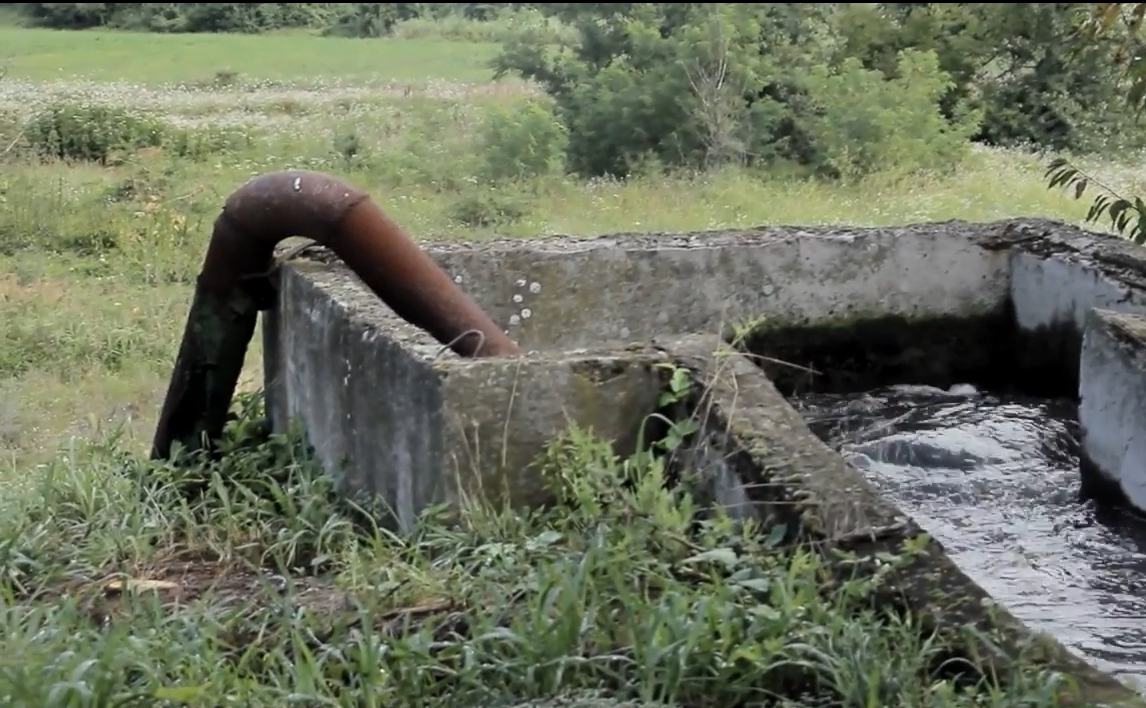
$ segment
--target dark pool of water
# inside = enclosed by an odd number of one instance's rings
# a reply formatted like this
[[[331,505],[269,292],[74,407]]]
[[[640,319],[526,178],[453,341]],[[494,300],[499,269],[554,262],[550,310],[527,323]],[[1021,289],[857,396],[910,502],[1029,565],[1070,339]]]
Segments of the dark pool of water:
[[[837,449],[943,545],[963,570],[1031,627],[1050,633],[1100,668],[1146,687],[1146,521],[1079,502],[1078,448],[1075,409],[1071,402],[982,395],[969,386],[953,387],[952,393],[928,387],[905,386],[846,396],[819,394],[801,396],[792,401],[818,436]]]

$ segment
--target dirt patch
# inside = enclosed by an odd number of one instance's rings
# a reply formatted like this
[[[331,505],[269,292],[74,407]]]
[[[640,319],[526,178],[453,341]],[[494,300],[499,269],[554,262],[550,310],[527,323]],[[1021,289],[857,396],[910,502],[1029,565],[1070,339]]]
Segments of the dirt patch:
[[[271,571],[200,559],[164,563],[132,573],[110,573],[98,579],[77,582],[35,597],[39,603],[56,602],[66,597],[76,598],[87,615],[100,627],[128,619],[135,603],[155,601],[164,612],[173,613],[193,609],[229,610],[238,619],[269,609],[286,610],[293,614],[301,611],[309,616],[317,637],[333,634],[336,628],[359,626],[367,616],[375,630],[386,636],[395,636],[417,628],[432,620],[436,627],[456,631],[466,624],[465,615],[454,601],[443,598],[430,598],[413,605],[377,610],[367,607],[369,603],[336,586],[330,578],[303,576],[285,576]]]

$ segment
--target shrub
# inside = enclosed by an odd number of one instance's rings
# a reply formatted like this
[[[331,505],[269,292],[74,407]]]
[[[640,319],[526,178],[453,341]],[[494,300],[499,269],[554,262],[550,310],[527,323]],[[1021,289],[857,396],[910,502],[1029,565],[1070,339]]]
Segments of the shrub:
[[[540,82],[557,104],[559,117],[568,130],[567,165],[580,174],[625,176],[650,157],[670,167],[703,168],[728,164],[795,162],[822,174],[857,175],[901,159],[907,169],[946,163],[958,155],[950,149],[961,137],[1001,145],[1031,144],[1058,149],[1113,148],[1142,142],[1142,131],[1128,130],[1128,112],[1114,109],[1119,79],[1099,46],[1080,45],[1074,34],[1074,4],[912,3],[908,4],[856,3],[832,4],[634,3],[550,8],[574,24],[578,37],[555,48],[538,32],[525,30],[507,42],[495,65],[499,73],[514,73]],[[877,144],[906,129],[909,137],[890,146]]]
[[[512,197],[494,192],[477,189],[470,189],[454,202],[449,212],[450,219],[470,228],[487,228],[511,225],[526,217],[526,211],[521,202]]]
[[[874,172],[911,171],[951,167],[964,155],[971,137],[979,128],[981,113],[960,109],[957,120],[949,120],[940,109],[940,101],[953,85],[949,75],[943,72],[934,53],[908,50],[899,55],[897,77],[887,81],[880,72],[866,69],[858,59],[850,58],[834,69],[824,66],[816,67],[810,72],[806,86],[810,110],[800,123],[816,153],[813,166],[821,173],[844,178],[857,178]]]
[[[720,4],[712,7],[641,5],[632,16],[614,15],[604,19],[580,21],[578,42],[553,55],[529,33],[509,43],[497,61],[498,73],[513,72],[541,82],[558,106],[559,115],[568,132],[567,162],[572,170],[584,175],[626,175],[652,157],[668,165],[703,166],[712,152],[706,100],[713,99],[729,109],[727,130],[747,141],[752,141],[751,117],[762,114],[753,103],[771,104],[770,99],[760,99],[760,90],[780,77],[787,40],[776,34],[775,52],[767,55],[759,51],[758,41],[768,33],[755,6]]]
[[[483,14],[476,17],[455,14],[440,18],[421,16],[401,21],[394,25],[392,31],[393,36],[404,39],[415,39],[430,38],[469,42],[505,42],[523,34],[531,34],[541,45],[551,45],[576,40],[576,31],[556,17],[547,17],[535,8],[524,7],[506,10],[493,14]]]
[[[482,160],[480,177],[489,182],[528,180],[550,174],[561,169],[567,142],[566,129],[556,118],[548,106],[536,101],[530,101],[512,108],[495,108],[488,113],[481,127],[480,138]]]
[[[722,4],[685,9],[645,4],[631,14],[582,24],[579,43],[552,58],[526,38],[509,46],[499,60],[499,69],[540,80],[555,100],[568,134],[567,162],[580,174],[625,176],[652,160],[670,167],[701,169],[730,164],[797,162],[820,174],[849,177],[894,166],[910,170],[944,164],[958,156],[960,146],[979,128],[978,115],[960,109],[956,120],[948,120],[940,107],[953,85],[933,53],[904,52],[897,63],[898,75],[890,79],[854,59],[834,60],[837,39],[822,9],[799,7],[770,8]]]
[[[62,104],[35,115],[25,128],[25,136],[31,146],[44,156],[67,160],[90,161],[106,164],[112,153],[121,150],[133,150],[161,145],[167,125],[163,121],[120,108],[101,106]]]
[[[941,68],[953,77],[943,106],[948,110],[968,100],[983,112],[982,128],[973,136],[976,141],[1005,146],[1035,145],[1055,150],[1088,150],[1142,142],[1140,135],[1126,135],[1134,117],[1118,101],[1120,80],[1115,66],[1108,60],[1113,46],[1102,38],[1086,38],[1076,32],[1080,3],[923,3],[886,4],[847,3],[834,23],[846,40],[846,55],[861,58],[866,68],[878,69],[891,79],[897,74],[897,53],[906,49],[935,50]]]

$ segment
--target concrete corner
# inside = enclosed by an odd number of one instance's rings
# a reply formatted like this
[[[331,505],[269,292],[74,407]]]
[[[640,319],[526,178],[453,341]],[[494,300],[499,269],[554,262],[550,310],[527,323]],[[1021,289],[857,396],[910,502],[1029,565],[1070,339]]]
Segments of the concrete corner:
[[[1080,397],[1079,416],[1083,460],[1084,492],[1092,495],[1115,493],[1139,511],[1146,511],[1146,371],[1146,318],[1094,308],[1087,317],[1083,339],[1080,369]]]
[[[939,543],[929,538],[915,522],[879,496],[862,475],[816,438],[759,368],[745,356],[733,352],[718,338],[695,336],[660,341],[675,363],[692,371],[695,392],[688,412],[700,422],[700,431],[682,453],[686,464],[704,461],[693,469],[703,474],[710,499],[731,501],[734,516],[754,518],[766,526],[784,523],[790,540],[799,539],[819,548],[842,582],[858,573],[873,572],[884,562],[879,558],[904,557],[911,562],[888,577],[874,601],[896,611],[908,610],[929,629],[937,631],[967,655],[988,660],[1001,677],[1009,673],[1020,655],[1023,662],[1036,662],[1075,678],[1077,690],[1061,697],[1065,705],[1142,705],[1137,695],[1112,677],[1093,668],[1050,637],[1032,632],[957,567]],[[974,627],[979,638],[964,631]]]
[[[462,501],[458,495],[467,494],[493,502],[535,506],[548,500],[547,490],[536,463],[553,440],[572,427],[592,432],[597,438],[613,441],[617,455],[629,456],[638,450],[647,419],[657,410],[661,373],[656,366],[666,358],[654,350],[635,349],[610,353],[544,354],[509,360],[450,360],[434,365],[442,390],[442,471],[447,479],[443,501],[455,505]]]
[[[538,504],[545,490],[532,465],[553,438],[575,425],[615,442],[619,455],[633,452],[646,417],[656,409],[660,374],[655,365],[665,356],[644,347],[611,352],[551,353],[511,359],[462,360],[447,353],[420,331],[398,320],[338,264],[298,263],[279,272],[279,306],[267,314],[264,328],[267,407],[274,428],[282,432],[293,420],[300,423],[320,460],[346,494],[368,494],[382,500],[391,510],[399,527],[409,527],[423,509],[437,504],[458,505],[465,494],[481,494],[494,503]]]

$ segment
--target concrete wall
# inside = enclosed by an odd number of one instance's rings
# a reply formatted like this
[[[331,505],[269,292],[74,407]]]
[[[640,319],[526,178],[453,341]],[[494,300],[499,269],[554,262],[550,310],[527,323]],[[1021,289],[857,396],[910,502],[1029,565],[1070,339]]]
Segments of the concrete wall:
[[[1080,398],[1079,415],[1083,461],[1090,494],[1107,494],[1112,490],[1137,509],[1146,511],[1146,318],[1095,309],[1088,314],[1082,348],[1080,372]]]
[[[657,350],[646,345],[624,352],[617,341],[651,342],[685,333],[719,333],[731,324],[763,317],[789,325],[893,315],[912,317],[972,316],[1012,310],[1019,328],[1032,332],[1064,327],[1072,344],[1062,356],[1077,357],[1086,315],[1093,307],[1146,314],[1142,250],[1120,241],[1051,222],[1030,220],[989,224],[954,222],[894,228],[766,228],[679,235],[660,234],[436,244],[427,247],[435,259],[526,348],[539,352],[513,362],[461,362],[420,331],[399,320],[333,258],[294,260],[281,270],[279,307],[268,315],[265,330],[268,403],[275,426],[281,430],[293,419],[301,423],[324,463],[348,490],[375,493],[393,505],[403,525],[429,503],[456,502],[461,489],[497,496],[508,486],[530,500],[541,492],[525,468],[570,421],[592,427],[627,450],[655,402]]]
[[[435,502],[441,495],[439,475],[420,472],[443,469],[443,441],[440,420],[444,397],[440,382],[423,354],[430,349],[427,338],[396,320],[390,312],[353,281],[337,270],[319,264],[296,263],[280,271],[278,307],[266,313],[264,324],[264,350],[265,386],[268,414],[275,431],[284,431],[293,421],[301,425],[324,467],[336,477],[342,492],[378,494],[407,522],[413,510]]]
[[[720,333],[725,326],[761,316],[788,323],[882,315],[973,315],[996,311],[1007,301],[1008,254],[981,248],[978,243],[998,232],[998,225],[953,222],[896,228],[870,229],[841,227],[801,228],[778,227],[693,234],[624,234],[590,239],[554,238],[429,245],[430,254],[523,346],[530,349],[572,349],[597,346],[602,342],[648,341],[654,337],[695,332]]]
[[[1032,331],[1066,325],[1081,337],[1089,311],[1098,308],[1130,313],[1146,313],[1146,251],[1124,240],[1071,228],[1056,222],[1029,220],[1001,224],[1000,241],[1011,246],[1010,289],[1017,325],[1022,329]]]
[[[664,354],[654,349],[572,354],[554,352],[517,359],[465,361],[446,353],[425,334],[399,320],[340,265],[297,261],[279,271],[279,307],[267,313],[264,325],[265,384],[268,413],[275,431],[284,431],[294,422],[301,425],[322,464],[336,478],[343,493],[379,498],[391,509],[395,525],[407,528],[424,508],[442,503],[458,507],[465,495],[480,495],[494,503],[534,504],[542,500],[544,490],[534,464],[551,440],[574,424],[615,442],[619,455],[633,452],[646,419],[657,407]]]

